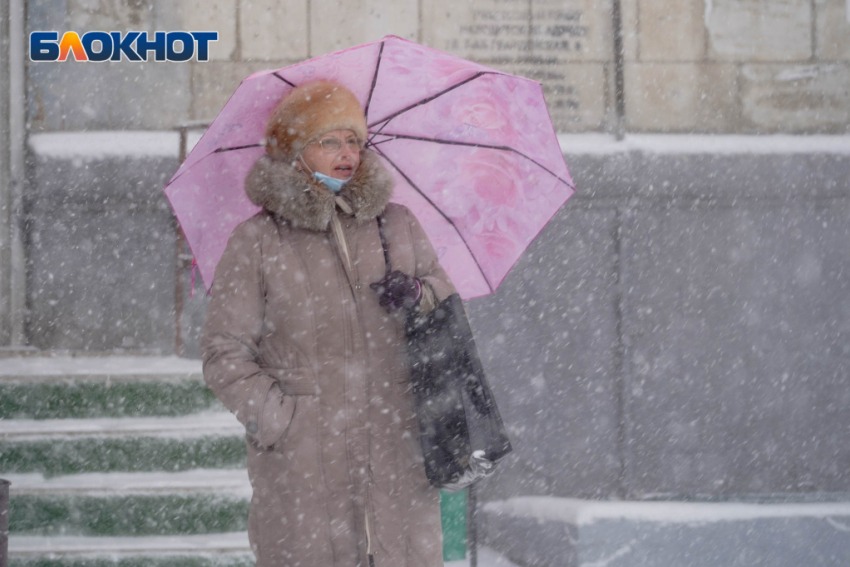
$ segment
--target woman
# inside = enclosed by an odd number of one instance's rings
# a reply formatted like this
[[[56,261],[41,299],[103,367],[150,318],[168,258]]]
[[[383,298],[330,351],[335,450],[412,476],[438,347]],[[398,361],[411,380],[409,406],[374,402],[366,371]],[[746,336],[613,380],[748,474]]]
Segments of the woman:
[[[405,207],[388,203],[394,180],[371,151],[362,149],[367,127],[359,103],[351,92],[334,83],[318,81],[295,88],[279,103],[267,125],[267,154],[259,159],[246,178],[246,193],[263,211],[235,228],[219,264],[202,339],[205,381],[246,427],[249,476],[253,487],[248,533],[260,567],[328,567],[332,566],[427,567],[442,565],[442,541],[438,492],[426,480],[404,353],[403,317],[405,309],[429,309],[455,291],[418,221]],[[387,276],[377,217],[381,216],[394,271]]]

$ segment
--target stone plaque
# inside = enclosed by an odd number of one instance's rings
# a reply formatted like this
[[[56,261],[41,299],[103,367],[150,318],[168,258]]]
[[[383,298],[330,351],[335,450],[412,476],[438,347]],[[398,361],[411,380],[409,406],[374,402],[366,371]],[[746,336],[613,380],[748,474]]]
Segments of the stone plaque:
[[[586,0],[486,0],[471,2],[453,2],[449,0],[423,0],[422,12],[423,40],[431,46],[479,61],[499,61],[525,59],[532,57],[550,60],[603,60],[610,57],[611,50],[610,41],[611,18],[610,1],[598,3]]]
[[[422,13],[423,41],[435,48],[451,52],[464,57],[481,61],[514,59],[529,56],[529,39],[530,13],[528,0],[483,0],[474,2],[458,2],[450,0],[422,0]]]
[[[612,4],[610,0],[597,1],[585,0],[532,0],[531,33],[532,52],[535,57],[546,60],[554,59],[607,61],[613,59]]]
[[[714,58],[743,61],[789,61],[810,59],[812,52],[811,30],[812,26],[812,12],[810,3],[797,0],[714,0],[707,5],[705,18],[709,39],[709,56]]]
[[[521,63],[501,64],[500,69],[510,73],[527,77],[541,83],[548,108],[557,132],[576,132],[600,129],[604,127],[609,106],[606,102],[606,74],[605,65],[601,63],[569,63],[547,64]]]
[[[826,131],[845,132],[850,120],[850,107],[847,95],[850,90],[850,69],[842,64],[799,65],[744,65],[742,72],[742,90],[743,116],[752,126],[760,131],[764,130],[792,132],[797,131]]]

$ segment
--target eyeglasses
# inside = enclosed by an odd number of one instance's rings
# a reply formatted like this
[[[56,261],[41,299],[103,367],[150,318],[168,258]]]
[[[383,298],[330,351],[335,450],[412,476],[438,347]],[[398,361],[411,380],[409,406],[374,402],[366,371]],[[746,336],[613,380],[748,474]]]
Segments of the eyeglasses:
[[[339,139],[340,138],[330,137],[321,140],[310,142],[306,145],[314,144],[318,144],[325,153],[336,153],[340,151],[344,142]],[[362,150],[364,146],[364,142],[358,138],[354,137],[348,137],[344,143],[351,152],[358,152]]]

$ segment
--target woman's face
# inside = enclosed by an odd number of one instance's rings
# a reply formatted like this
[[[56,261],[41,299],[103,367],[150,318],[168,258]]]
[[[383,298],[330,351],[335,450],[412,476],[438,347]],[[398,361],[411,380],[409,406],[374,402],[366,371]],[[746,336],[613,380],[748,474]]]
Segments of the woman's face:
[[[318,172],[339,179],[349,179],[357,169],[360,163],[360,143],[352,130],[334,130],[324,134],[306,146],[301,155],[306,165],[314,172]]]

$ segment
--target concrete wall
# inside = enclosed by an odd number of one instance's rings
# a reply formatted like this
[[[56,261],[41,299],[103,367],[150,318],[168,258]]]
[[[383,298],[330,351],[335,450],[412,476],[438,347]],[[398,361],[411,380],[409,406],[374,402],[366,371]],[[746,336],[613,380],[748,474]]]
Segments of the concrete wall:
[[[761,154],[674,153],[614,146],[612,153],[566,155],[580,190],[539,236],[495,294],[468,303],[480,350],[517,451],[482,489],[483,500],[533,494],[582,497],[767,493],[850,491],[850,372],[850,167],[850,147],[842,154],[808,150]],[[172,157],[151,155],[137,159],[76,155],[67,147],[90,151],[92,134],[64,134],[53,144],[44,143],[57,135],[35,137],[34,187],[26,201],[30,271],[28,332],[34,345],[44,349],[117,350],[172,353],[174,343],[174,235],[170,212],[160,189],[177,163]],[[188,298],[188,272],[183,272],[185,311],[180,325],[189,356],[196,356],[206,301],[203,292]],[[572,145],[598,148],[600,140],[582,135]]]
[[[31,0],[28,4],[28,30],[218,30],[220,39],[211,46],[211,62],[180,64],[111,62],[106,64],[49,63],[29,64],[29,118],[31,131],[102,129],[164,129],[186,119],[212,120],[242,79],[257,70],[284,66],[307,58],[394,34],[541,81],[559,132],[610,131],[614,125],[612,0],[372,0],[180,0]],[[626,128],[643,132],[847,132],[850,121],[850,25],[845,0],[621,0],[624,43]]]
[[[850,157],[817,155],[681,155],[628,152],[605,156],[568,156],[572,172],[583,191],[573,198],[538,239],[495,294],[468,304],[503,415],[510,426],[516,451],[496,477],[481,487],[484,501],[531,494],[590,497],[607,496],[639,497],[656,494],[729,496],[750,493],[847,491],[850,481],[850,448],[843,440],[850,429],[850,257]]]

